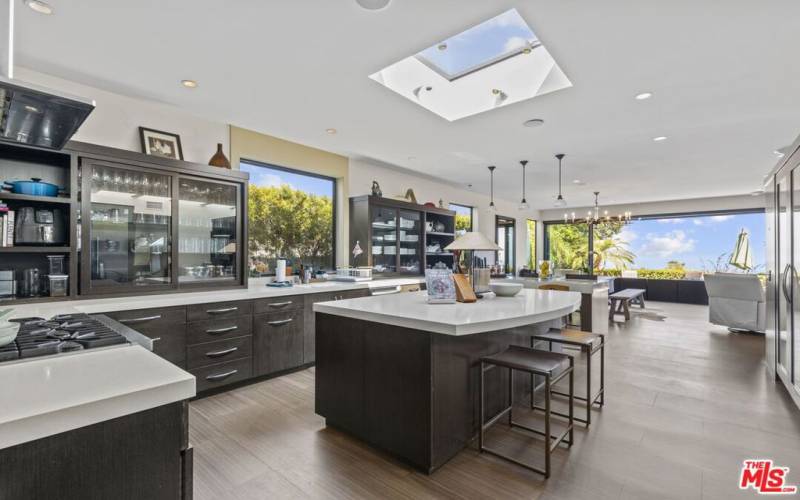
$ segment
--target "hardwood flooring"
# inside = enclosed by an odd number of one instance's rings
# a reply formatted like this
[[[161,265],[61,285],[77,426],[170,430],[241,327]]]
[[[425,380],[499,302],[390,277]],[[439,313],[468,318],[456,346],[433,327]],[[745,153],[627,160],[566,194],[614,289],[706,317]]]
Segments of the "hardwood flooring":
[[[773,458],[779,465],[790,466],[789,482],[800,485],[800,411],[792,404],[784,389],[768,380],[763,367],[764,337],[756,335],[731,333],[706,321],[708,307],[650,302],[646,311],[632,310],[632,320],[622,323],[620,317],[610,328],[606,358],[606,407],[594,412],[590,431],[578,426],[573,447],[554,452],[552,477],[548,479],[501,460],[467,449],[431,476],[421,474],[343,433],[325,427],[323,419],[313,413],[314,368],[195,401],[190,406],[190,440],[194,448],[195,499],[371,498],[392,499],[452,498],[623,499],[707,499],[756,498],[755,491],[738,491],[737,482],[742,460],[749,458]],[[541,440],[507,430],[501,423],[489,433],[490,442],[529,460],[541,460]],[[536,419],[515,410],[515,419]],[[576,390],[583,390],[582,372],[576,382]]]

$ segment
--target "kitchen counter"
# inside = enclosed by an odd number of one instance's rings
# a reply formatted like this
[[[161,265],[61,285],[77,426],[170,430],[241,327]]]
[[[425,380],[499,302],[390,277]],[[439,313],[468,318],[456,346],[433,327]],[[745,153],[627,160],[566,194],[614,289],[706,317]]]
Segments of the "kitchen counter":
[[[0,364],[0,378],[3,382],[3,397],[7,404],[0,406],[0,450],[8,447],[191,398],[195,396],[195,377],[137,345],[127,345]],[[51,310],[47,316],[55,313]]]
[[[361,289],[374,289],[425,283],[422,276],[410,278],[378,279],[366,282],[346,282],[328,281],[284,288],[266,287],[267,279],[251,279],[248,288],[197,292],[159,294],[95,299],[70,300],[16,305],[9,304],[3,307],[16,309],[12,317],[41,317],[48,318],[57,314],[81,313],[92,314],[109,312],[156,308],[229,301],[249,300],[254,299]]]
[[[513,328],[560,318],[577,309],[581,302],[581,294],[573,292],[559,292],[524,289],[515,297],[486,297],[474,303],[427,304],[427,292],[420,292],[378,297],[373,297],[369,300],[353,299],[313,304],[316,312],[436,333],[459,336]]]

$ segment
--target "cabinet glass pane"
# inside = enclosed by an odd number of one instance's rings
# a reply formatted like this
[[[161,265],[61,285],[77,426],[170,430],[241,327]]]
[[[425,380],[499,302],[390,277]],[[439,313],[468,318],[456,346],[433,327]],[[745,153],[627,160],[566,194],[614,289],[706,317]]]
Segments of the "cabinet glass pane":
[[[382,273],[391,273],[396,272],[397,260],[397,211],[393,209],[374,207],[372,215],[372,252],[373,272],[377,274]]]
[[[91,284],[98,287],[163,285],[171,282],[171,227],[172,221],[171,204],[172,196],[170,175],[142,172],[115,167],[95,165],[91,167],[90,189],[91,215],[90,227],[90,240]]]
[[[191,179],[181,178],[179,182],[179,232],[178,241],[179,263],[179,282],[235,280],[237,271],[236,267],[238,250],[237,233],[237,188],[233,185]]]
[[[399,272],[403,273],[418,274],[420,273],[422,258],[420,249],[422,236],[421,212],[399,210],[399,247],[400,265]]]

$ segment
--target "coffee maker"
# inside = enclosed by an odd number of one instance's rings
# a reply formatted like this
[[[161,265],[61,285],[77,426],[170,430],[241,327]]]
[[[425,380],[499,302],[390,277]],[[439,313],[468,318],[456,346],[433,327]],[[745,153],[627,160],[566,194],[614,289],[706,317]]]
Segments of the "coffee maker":
[[[67,240],[66,233],[66,226],[63,212],[59,209],[45,209],[29,207],[21,207],[18,212],[15,228],[15,244],[20,245],[65,245]]]

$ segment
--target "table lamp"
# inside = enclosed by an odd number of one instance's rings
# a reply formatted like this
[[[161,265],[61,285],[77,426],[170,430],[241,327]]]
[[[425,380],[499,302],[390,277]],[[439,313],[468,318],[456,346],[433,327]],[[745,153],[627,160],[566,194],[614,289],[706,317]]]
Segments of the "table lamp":
[[[476,274],[476,260],[475,251],[497,251],[502,249],[498,245],[479,232],[467,232],[457,238],[450,244],[445,247],[445,251],[471,251],[469,262],[469,270],[470,278],[473,290],[476,294],[482,293],[489,290],[486,282],[487,290],[481,290],[476,287],[478,280]]]

